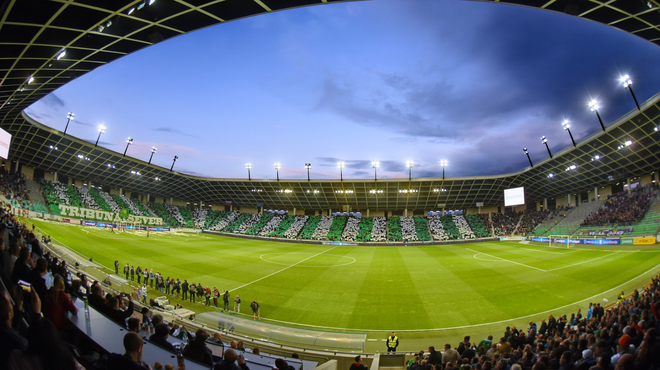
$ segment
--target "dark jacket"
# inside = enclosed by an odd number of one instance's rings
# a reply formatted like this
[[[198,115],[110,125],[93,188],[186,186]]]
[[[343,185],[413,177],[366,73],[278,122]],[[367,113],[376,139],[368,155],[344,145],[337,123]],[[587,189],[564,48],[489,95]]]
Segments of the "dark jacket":
[[[107,309],[105,313],[109,318],[117,323],[123,327],[125,327],[126,323],[125,321],[133,314],[134,310],[134,305],[132,301],[129,301],[128,307],[126,311],[116,310],[111,308]]]
[[[428,363],[435,365],[436,364],[441,364],[442,362],[442,355],[439,351],[435,350],[434,350],[430,352],[428,360]]]
[[[158,334],[154,334],[149,337],[149,341],[154,344],[167,350],[175,354],[176,350],[174,347],[165,337],[157,335]]]
[[[106,370],[144,370],[149,369],[140,363],[135,362],[130,358],[124,356],[124,355],[113,353],[111,353],[108,357],[107,365]]]
[[[41,301],[43,301],[46,293],[47,289],[45,281],[35,267],[28,275],[28,279],[27,281],[32,285],[32,289],[36,291]]]
[[[238,367],[236,363],[230,363],[223,361],[222,361],[218,363],[213,367],[213,370],[239,370],[239,365]],[[245,364],[240,366],[240,369],[245,370],[249,370],[249,367]]]
[[[211,366],[213,365],[212,350],[208,348],[204,342],[192,341],[184,348],[183,355],[187,358]]]

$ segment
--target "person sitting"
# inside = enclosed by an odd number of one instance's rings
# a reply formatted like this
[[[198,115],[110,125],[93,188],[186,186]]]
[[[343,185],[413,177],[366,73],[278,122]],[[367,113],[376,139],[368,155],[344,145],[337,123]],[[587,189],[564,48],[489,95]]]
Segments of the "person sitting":
[[[223,360],[215,365],[212,370],[238,370],[239,368],[243,370],[250,370],[246,363],[245,359],[243,355],[238,356],[234,349],[230,348],[225,351]],[[235,364],[238,360],[238,366]]]
[[[125,350],[125,354],[124,355],[113,353],[108,356],[107,366],[106,370],[153,370],[150,366],[142,361],[142,357],[144,345],[144,341],[137,333],[129,332],[124,337],[123,342]]]
[[[128,296],[129,304],[127,308],[123,311],[120,310],[120,303],[121,295],[119,298],[115,297],[111,297],[108,301],[107,305],[106,314],[109,318],[119,324],[124,328],[126,324],[125,322],[127,318],[131,317],[134,311],[134,305],[132,299],[132,297]]]
[[[64,280],[62,276],[57,273],[54,277],[54,281],[52,287],[48,290],[43,303],[43,312],[44,316],[51,321],[60,332],[64,331],[66,320],[66,311],[70,312],[75,315],[78,311],[76,307],[71,300],[68,294],[64,293]]]
[[[213,365],[212,350],[206,346],[206,341],[209,337],[208,333],[202,329],[198,329],[195,335],[195,339],[188,344],[183,351],[183,355],[187,358],[211,366]]]
[[[140,321],[138,318],[132,317],[127,320],[127,326],[129,331],[132,332],[139,333],[140,329]]]
[[[155,326],[155,333],[150,336],[149,341],[171,352],[176,352],[176,349],[174,347],[167,339],[169,336],[169,329],[167,325],[168,324],[160,323]]]
[[[277,370],[295,370],[293,366],[289,365],[288,364],[284,359],[280,358],[279,358],[275,360],[275,366]]]
[[[32,289],[36,290],[39,297],[43,302],[47,291],[46,282],[43,277],[47,273],[48,263],[45,258],[39,258],[36,262],[36,267],[29,272],[27,282],[31,283]]]
[[[106,306],[106,302],[104,298],[104,292],[102,287],[99,283],[92,286],[92,293],[88,297],[88,304],[95,309],[103,314]]]
[[[46,319],[37,316],[30,324],[28,331],[28,345],[25,351],[15,349],[11,352],[8,363],[7,369],[12,370],[33,369],[84,370],[84,367],[77,362],[72,354],[61,339],[53,323]]]
[[[14,350],[25,351],[28,347],[28,340],[22,336],[17,330],[12,327],[12,323],[14,316],[14,310],[9,295],[4,291],[0,293],[0,343],[3,343],[0,346],[0,368],[6,368],[7,362],[11,352]]]

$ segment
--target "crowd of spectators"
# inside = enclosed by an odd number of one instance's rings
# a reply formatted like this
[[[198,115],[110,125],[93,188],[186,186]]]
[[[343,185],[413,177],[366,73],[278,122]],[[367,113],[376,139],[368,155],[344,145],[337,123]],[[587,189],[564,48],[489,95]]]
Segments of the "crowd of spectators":
[[[447,240],[450,238],[445,231],[443,225],[441,221],[441,216],[432,216],[428,218],[429,229],[431,233],[434,240]]]
[[[8,199],[17,198],[28,201],[30,200],[29,190],[27,187],[26,179],[24,175],[20,172],[14,173],[7,172],[6,167],[2,166],[0,169],[0,189],[3,195]]]
[[[177,206],[164,204],[165,208],[171,217],[181,226],[185,225],[186,223],[181,214],[178,207]]]
[[[422,351],[408,362],[408,370],[571,370],[657,370],[660,366],[660,342],[658,335],[660,320],[657,308],[660,303],[660,276],[656,276],[641,292],[636,289],[628,298],[622,292],[617,303],[607,310],[599,304],[590,303],[587,312],[583,314],[580,309],[568,316],[562,315],[556,318],[552,315],[538,323],[532,322],[525,328],[507,327],[498,341],[491,336],[478,342],[472,342],[468,335],[456,346],[446,344],[442,353],[429,346],[428,354]]]
[[[109,193],[100,190],[99,193],[100,195],[113,212],[118,213],[121,211],[121,207],[120,207]]]
[[[237,230],[234,232],[241,234],[245,234],[248,229],[249,229],[259,221],[262,215],[261,213],[251,213],[247,218],[242,224],[238,226]]]
[[[83,205],[85,208],[94,209],[98,209],[96,202],[93,197],[89,194],[89,188],[86,186],[82,186],[76,188],[79,194],[82,201]]]
[[[359,225],[361,218],[355,217],[349,217],[345,226],[342,234],[341,239],[347,241],[355,241],[359,230]]]
[[[542,222],[547,218],[550,212],[546,210],[537,211],[537,210],[528,209],[524,211],[524,212],[517,229],[515,234],[526,236],[530,235],[535,228]]]
[[[638,187],[629,192],[622,192],[608,197],[605,203],[602,207],[585,218],[581,225],[585,226],[603,226],[634,222],[641,220],[647,212],[652,199],[655,197],[657,192],[655,187],[647,186],[643,187]]]
[[[225,218],[219,221],[216,225],[211,228],[211,230],[219,231],[223,229],[229,225],[231,223],[240,217],[240,212],[236,211],[232,211],[234,212],[229,213]]]
[[[259,233],[259,236],[267,236],[277,228],[285,217],[285,215],[275,214],[264,226]]]
[[[371,234],[371,241],[376,242],[385,242],[387,238],[387,222],[385,217],[373,217],[373,226]]]
[[[320,240],[324,239],[330,230],[330,226],[331,227],[334,220],[334,216],[323,216],[317,226],[313,234],[312,235],[312,239],[316,240]]]
[[[491,213],[491,218],[487,222],[487,227],[492,230],[494,236],[507,236],[512,234],[520,220],[521,213],[516,212],[514,213]]]
[[[307,222],[309,218],[309,216],[304,215],[306,216],[296,216],[295,220],[286,231],[283,236],[288,239],[295,239],[301,231]]]
[[[206,219],[208,212],[207,208],[194,208],[192,211],[192,221],[195,228],[199,228],[200,229],[204,227],[206,222]]]
[[[474,239],[475,235],[472,229],[467,221],[463,215],[452,215],[454,223],[457,227],[462,239]]]
[[[412,217],[401,217],[400,221],[402,234],[402,240],[405,242],[411,242],[418,241],[418,237],[417,235],[414,221]]]

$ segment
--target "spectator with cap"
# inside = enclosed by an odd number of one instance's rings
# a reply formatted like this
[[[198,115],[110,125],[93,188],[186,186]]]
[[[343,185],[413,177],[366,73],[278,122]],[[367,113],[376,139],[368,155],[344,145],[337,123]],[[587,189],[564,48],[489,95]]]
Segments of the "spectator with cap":
[[[632,339],[629,334],[625,334],[621,336],[618,342],[617,349],[617,353],[611,357],[611,361],[612,365],[616,366],[619,359],[626,354],[635,352],[635,348],[631,345]]]

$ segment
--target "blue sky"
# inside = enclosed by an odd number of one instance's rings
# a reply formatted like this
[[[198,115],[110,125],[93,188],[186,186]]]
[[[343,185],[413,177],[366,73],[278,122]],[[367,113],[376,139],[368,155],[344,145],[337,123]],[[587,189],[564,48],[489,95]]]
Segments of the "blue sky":
[[[529,166],[521,148],[527,147],[534,162],[548,156],[539,139],[544,134],[554,152],[571,145],[560,123],[569,118],[576,141],[600,129],[597,118],[586,106],[592,96],[601,102],[601,116],[607,125],[636,107],[629,93],[617,82],[620,74],[630,74],[637,99],[642,102],[660,90],[660,48],[644,40],[603,25],[562,14],[509,5],[453,0],[379,0],[309,7],[267,14],[211,27],[169,40],[117,60],[69,83],[27,109],[28,114],[47,125],[63,130],[69,110],[76,116],[67,133],[94,142],[99,123],[108,127],[99,145],[121,153],[128,135],[135,140],[127,154],[148,161],[152,145],[159,149],[151,162],[169,169],[174,155],[180,157],[175,169],[193,175],[228,178],[247,178],[246,163],[252,163],[252,178],[275,178],[274,162],[281,162],[280,178],[306,178],[305,163],[312,163],[312,178],[339,178],[338,160],[346,161],[343,178],[373,178],[372,160],[379,160],[378,178],[408,177],[405,161],[414,161],[413,177],[441,177],[440,159],[448,160],[447,176],[470,176],[508,173]]]

